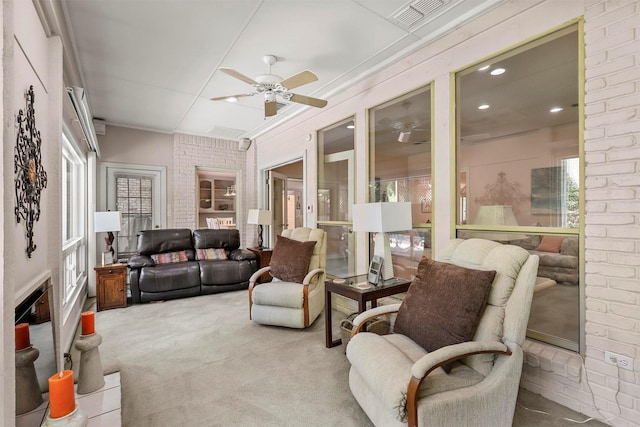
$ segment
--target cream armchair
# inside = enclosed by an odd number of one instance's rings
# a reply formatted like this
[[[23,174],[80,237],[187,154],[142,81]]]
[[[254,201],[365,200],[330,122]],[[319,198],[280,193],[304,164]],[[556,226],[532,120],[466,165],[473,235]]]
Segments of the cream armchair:
[[[271,270],[271,266],[261,268],[251,276],[249,286],[249,298],[250,318],[254,321],[261,324],[298,328],[305,328],[311,325],[323,310],[324,306],[324,290],[326,255],[326,234],[324,230],[302,227],[291,230],[284,230],[281,236],[301,242],[316,241],[309,263],[308,272],[301,283],[282,281],[274,277],[273,281],[265,283],[258,283],[258,278]]]
[[[352,394],[376,426],[468,426],[511,426],[516,402],[523,361],[522,346],[525,336],[538,265],[538,257],[521,248],[480,239],[456,240],[449,241],[437,260],[476,270],[496,270],[496,275],[490,285],[487,305],[483,309],[473,340],[443,347],[431,352],[426,351],[405,335],[396,333],[383,336],[359,331],[368,319],[400,311],[401,304],[382,306],[363,312],[355,319],[351,339],[347,347],[347,356],[351,363],[349,382]],[[450,367],[453,360],[453,367],[448,375],[443,369],[444,365]],[[451,315],[445,322],[454,321]]]

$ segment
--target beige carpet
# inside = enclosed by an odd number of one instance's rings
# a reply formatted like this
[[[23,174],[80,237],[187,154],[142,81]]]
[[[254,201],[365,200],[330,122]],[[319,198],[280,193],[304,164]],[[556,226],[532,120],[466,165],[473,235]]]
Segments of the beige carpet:
[[[324,319],[323,315],[307,330],[296,330],[256,325],[248,319],[248,299],[246,290],[228,293],[139,305],[96,313],[96,331],[104,338],[100,350],[105,371],[120,370],[122,385],[122,414],[124,427],[165,426],[372,426],[350,393],[347,378],[349,365],[341,347],[327,349],[324,345]],[[562,415],[584,420],[582,415],[521,389],[519,400],[531,408],[547,410],[557,416],[536,414],[520,407],[516,409],[515,426],[568,426],[573,424],[558,418]],[[78,358],[74,353],[74,365]]]

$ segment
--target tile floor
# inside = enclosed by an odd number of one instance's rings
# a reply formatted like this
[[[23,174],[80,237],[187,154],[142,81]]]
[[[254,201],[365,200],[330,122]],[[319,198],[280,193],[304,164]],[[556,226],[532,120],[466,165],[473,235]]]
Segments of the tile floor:
[[[88,427],[121,427],[121,393],[120,374],[117,372],[105,376],[105,386],[95,392],[88,394],[76,394],[76,400],[79,407],[88,416]],[[16,417],[16,427],[37,427],[41,425],[47,416],[49,400],[47,392],[43,396],[44,401],[39,407],[28,413]]]

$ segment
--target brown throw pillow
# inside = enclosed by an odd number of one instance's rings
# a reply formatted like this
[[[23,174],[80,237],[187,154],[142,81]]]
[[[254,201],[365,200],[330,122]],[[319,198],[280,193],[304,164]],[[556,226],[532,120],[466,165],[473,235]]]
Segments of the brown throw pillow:
[[[539,245],[536,250],[539,251],[549,252],[556,253],[560,253],[562,244],[564,240],[564,237],[560,236],[544,235]]]
[[[270,272],[272,276],[277,278],[282,281],[301,283],[308,272],[310,262],[316,242],[314,241],[301,242],[283,237],[284,236],[277,236],[270,262],[271,270]]]
[[[496,272],[470,269],[447,263],[424,259],[419,264],[416,277],[410,286],[406,296],[400,307],[394,328],[394,332],[402,334],[410,338],[430,353],[442,347],[472,340],[487,301]],[[451,370],[452,364],[442,366],[448,374]]]

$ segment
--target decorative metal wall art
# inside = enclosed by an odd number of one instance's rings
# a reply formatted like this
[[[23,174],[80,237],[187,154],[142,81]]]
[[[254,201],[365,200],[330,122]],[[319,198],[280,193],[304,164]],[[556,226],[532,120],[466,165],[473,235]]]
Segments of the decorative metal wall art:
[[[17,117],[18,132],[14,154],[14,164],[16,202],[15,213],[17,222],[25,221],[27,244],[26,251],[29,259],[37,247],[33,240],[33,230],[34,222],[38,221],[40,216],[40,207],[41,191],[47,186],[47,175],[42,165],[41,148],[41,138],[40,131],[36,129],[34,104],[35,99],[32,85],[25,95],[26,101],[26,113],[20,108]]]

